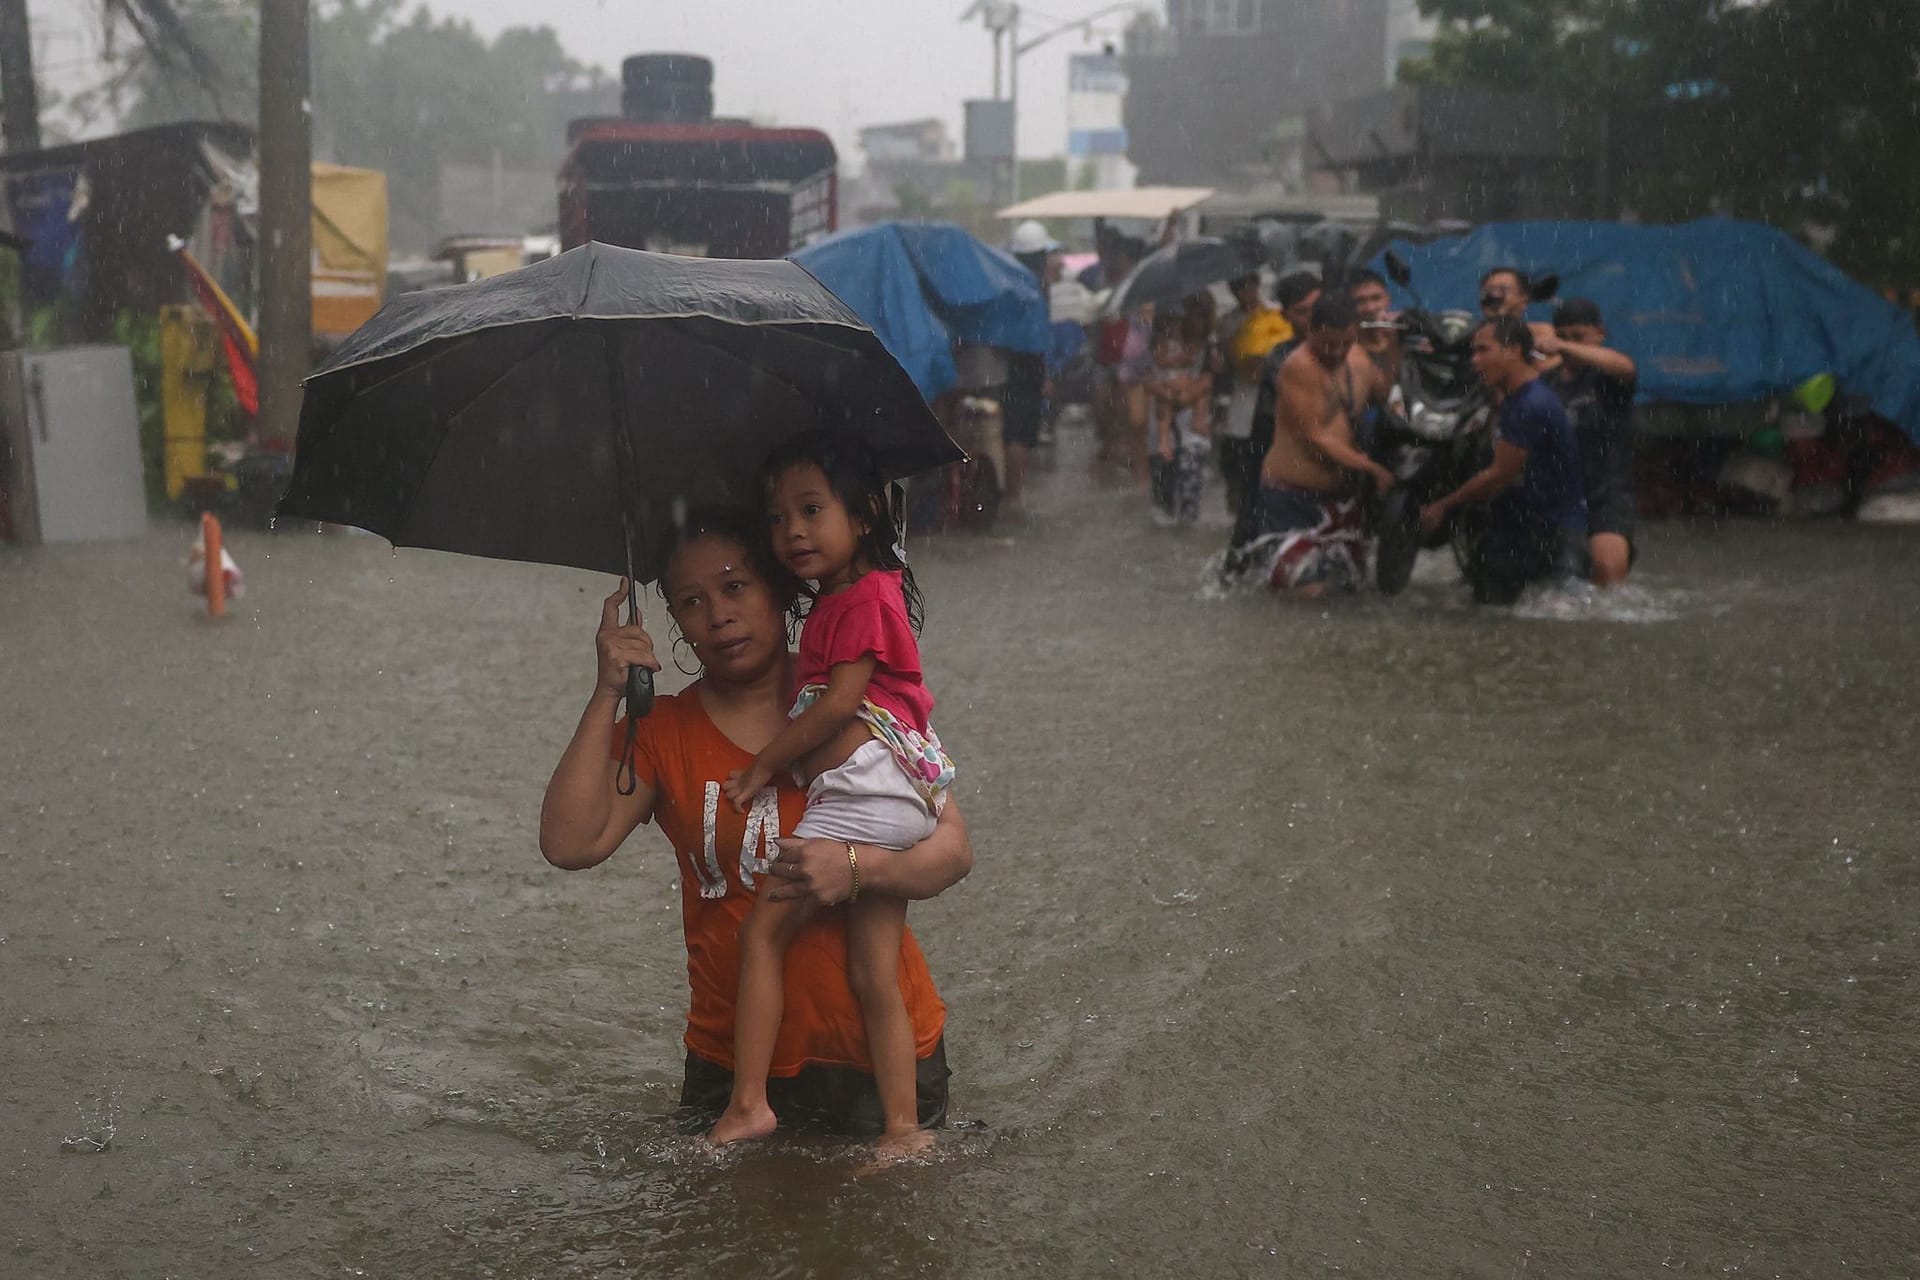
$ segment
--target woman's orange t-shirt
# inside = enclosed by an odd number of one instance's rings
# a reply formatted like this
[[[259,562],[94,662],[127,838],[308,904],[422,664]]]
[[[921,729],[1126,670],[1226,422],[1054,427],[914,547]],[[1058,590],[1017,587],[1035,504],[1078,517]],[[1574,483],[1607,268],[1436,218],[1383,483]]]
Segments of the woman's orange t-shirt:
[[[684,1044],[700,1057],[732,1070],[740,927],[752,907],[758,884],[750,863],[778,852],[773,840],[790,832],[804,811],[804,794],[787,778],[761,793],[747,815],[736,812],[719,789],[729,774],[749,767],[755,758],[723,735],[707,714],[695,689],[658,698],[636,733],[635,771],[655,793],[654,819],[673,846],[679,863],[691,998]],[[807,1065],[835,1065],[871,1070],[862,1014],[848,983],[844,913],[830,910],[817,913],[792,942],[785,960],[785,1012],[773,1054],[772,1076],[791,1076]],[[946,1012],[912,932],[903,933],[899,974],[919,1057],[931,1053],[943,1033]],[[614,732],[616,758],[624,744],[624,721]]]

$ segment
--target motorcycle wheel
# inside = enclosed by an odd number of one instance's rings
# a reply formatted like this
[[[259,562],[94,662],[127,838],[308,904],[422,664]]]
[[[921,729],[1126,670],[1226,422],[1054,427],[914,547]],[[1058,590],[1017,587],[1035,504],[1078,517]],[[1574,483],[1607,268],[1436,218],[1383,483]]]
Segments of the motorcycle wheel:
[[[1376,520],[1375,583],[1381,594],[1391,596],[1399,594],[1408,585],[1422,542],[1417,510],[1404,487],[1397,488],[1382,500]]]
[[[1476,556],[1480,541],[1484,538],[1488,522],[1484,508],[1478,507],[1456,512],[1448,522],[1447,533],[1456,564],[1464,578],[1471,580],[1471,566]]]

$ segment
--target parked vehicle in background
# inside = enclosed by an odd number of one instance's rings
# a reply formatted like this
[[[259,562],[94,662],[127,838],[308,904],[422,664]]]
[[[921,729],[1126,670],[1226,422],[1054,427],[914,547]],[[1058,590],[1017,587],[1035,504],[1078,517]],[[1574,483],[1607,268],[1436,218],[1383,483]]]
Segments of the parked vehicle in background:
[[[574,120],[568,128],[569,154],[560,172],[559,225],[565,249],[594,240],[629,247],[697,256],[759,258],[781,257],[833,231],[837,224],[837,153],[828,135],[816,129],[763,127],[712,116],[712,63],[706,58],[680,54],[644,54],[623,62],[623,116]]]

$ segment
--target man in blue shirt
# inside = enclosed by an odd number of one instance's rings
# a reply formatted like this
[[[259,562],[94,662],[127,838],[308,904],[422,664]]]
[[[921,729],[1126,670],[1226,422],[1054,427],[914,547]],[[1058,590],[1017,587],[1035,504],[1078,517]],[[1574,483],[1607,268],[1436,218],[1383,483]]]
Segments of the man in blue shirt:
[[[1472,365],[1482,382],[1500,401],[1493,462],[1452,492],[1425,507],[1420,514],[1425,528],[1436,529],[1452,510],[1470,504],[1487,501],[1489,525],[1467,568],[1477,603],[1511,604],[1530,581],[1584,577],[1587,570],[1587,518],[1581,478],[1581,455],[1572,426],[1560,399],[1538,378],[1532,329],[1522,317],[1502,314],[1484,321],[1472,338]]]
[[[1554,312],[1552,335],[1535,340],[1544,353],[1558,362],[1544,377],[1566,407],[1581,450],[1593,583],[1604,588],[1624,582],[1632,565],[1636,509],[1632,462],[1637,367],[1631,357],[1606,345],[1606,332],[1598,305],[1582,297],[1563,301]]]

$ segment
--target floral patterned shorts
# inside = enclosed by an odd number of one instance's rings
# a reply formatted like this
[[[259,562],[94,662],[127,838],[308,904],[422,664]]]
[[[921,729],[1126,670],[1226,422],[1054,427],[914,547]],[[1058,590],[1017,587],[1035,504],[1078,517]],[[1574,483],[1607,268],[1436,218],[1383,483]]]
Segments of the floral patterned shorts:
[[[870,700],[865,700],[857,713],[876,738],[887,746],[903,771],[926,801],[931,811],[939,812],[955,777],[955,766],[931,728],[923,735],[916,728]],[[816,701],[826,688],[825,684],[811,684],[801,688],[789,717],[797,717]]]

